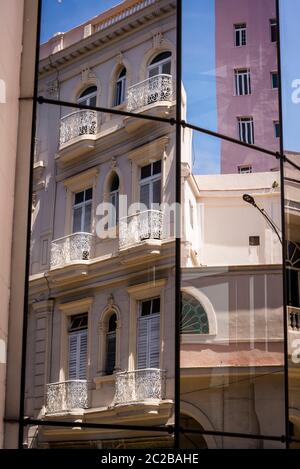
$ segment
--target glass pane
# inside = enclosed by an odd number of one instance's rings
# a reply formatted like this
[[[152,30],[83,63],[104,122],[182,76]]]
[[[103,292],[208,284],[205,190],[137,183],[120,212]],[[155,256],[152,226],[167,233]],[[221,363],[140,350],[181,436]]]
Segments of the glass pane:
[[[42,0],[42,22],[40,58],[42,66],[45,70],[52,66],[60,68],[63,62],[67,64],[68,71],[78,67],[78,74],[68,81],[58,75],[49,76],[48,86],[55,90],[61,100],[76,102],[81,94],[88,88],[97,87],[96,96],[84,101],[85,104],[93,106],[97,105],[108,109],[117,107],[122,110],[164,117],[175,117],[176,83],[176,0],[125,1],[111,0],[80,2],[76,0]],[[166,57],[169,52],[170,58],[159,62],[149,69],[151,63],[158,57]],[[124,68],[126,72],[126,82],[118,82]],[[141,41],[141,24],[144,35]]]
[[[159,179],[153,183],[153,204],[158,204],[158,206],[161,202],[161,180]]]
[[[84,220],[84,231],[87,233],[91,232],[91,225],[92,207],[92,203],[91,205],[90,203],[85,205]]]
[[[74,208],[73,213],[73,233],[76,233],[82,231],[82,207],[78,207],[80,208]]]
[[[276,157],[248,150],[242,164],[253,165],[252,172],[239,173],[237,167],[233,174],[221,174],[219,163],[219,156],[223,145],[227,146],[228,154],[243,153],[243,149],[237,145],[185,129],[181,138],[194,150],[192,155],[187,151],[182,152],[182,181],[183,221],[181,245],[181,279],[182,301],[181,334],[181,403],[182,423],[208,431],[229,432],[280,437],[285,431],[284,394],[284,362],[282,248],[278,235],[281,231],[281,196],[279,171],[257,172],[254,164],[260,157],[268,159],[270,167],[278,164]],[[219,447],[259,447],[256,440],[232,440],[226,444],[225,440],[220,436]],[[213,447],[212,440],[194,436],[196,445]],[[191,205],[195,207],[193,226],[190,222],[189,210]],[[182,444],[192,444],[186,437]]]
[[[85,115],[86,134],[78,133],[83,121],[70,114],[68,108],[41,103],[38,107],[37,137],[40,141],[39,161],[44,161],[43,172],[35,175],[35,185],[41,179],[49,182],[39,185],[34,222],[32,228],[32,247],[30,287],[30,310],[28,343],[27,384],[29,392],[26,402],[26,415],[47,419],[66,420],[82,418],[86,421],[142,425],[150,426],[147,433],[124,431],[119,432],[94,430],[87,439],[93,444],[101,444],[105,447],[133,447],[170,445],[171,438],[164,434],[161,439],[151,434],[151,426],[165,426],[173,423],[174,381],[174,330],[175,292],[174,283],[175,249],[174,234],[163,226],[169,219],[163,217],[165,206],[147,210],[145,217],[140,212],[140,182],[141,168],[161,159],[164,202],[172,204],[175,191],[175,137],[174,126],[138,118],[79,110]],[[75,370],[68,382],[68,362],[70,352],[66,343],[68,336],[69,316],[88,312],[86,354],[86,367],[75,360]],[[109,228],[111,184],[118,175],[119,209],[119,225]],[[34,278],[40,278],[46,271],[49,275],[49,283],[52,299],[39,302],[35,291]],[[151,299],[149,319],[145,337],[139,338],[139,308],[142,301]],[[73,194],[85,191],[85,200],[74,215],[79,224],[81,210],[84,225],[78,234],[73,234]],[[43,440],[51,447],[54,442],[49,429],[39,428],[36,437],[37,445]],[[73,439],[74,430],[69,429],[54,437],[57,444],[63,446]],[[109,335],[109,319],[116,314],[115,339]],[[77,444],[82,445],[88,432],[82,431],[77,437]],[[49,291],[45,281],[43,298],[48,298]]]
[[[140,200],[141,204],[144,204],[148,209],[150,206],[150,184],[142,184],[140,187]]]
[[[271,72],[277,72],[277,53],[276,42],[271,42],[270,27],[270,18],[276,18],[276,0],[192,0],[183,3],[183,49],[182,53],[183,69],[183,83],[187,106],[185,111],[187,121],[198,126],[275,151],[279,151],[279,143],[274,135],[273,122],[278,120],[278,91],[272,88]],[[222,145],[220,158],[223,173],[233,173],[240,162],[238,148],[229,154],[228,146]],[[253,119],[254,139],[242,139],[239,131],[238,120],[245,117]],[[256,162],[257,171],[270,171],[269,160],[262,155]],[[239,70],[248,69],[249,80],[235,79]],[[239,90],[235,89],[238,82]]]
[[[288,160],[284,164],[285,198],[285,220],[287,287],[287,309],[288,347],[289,389],[289,407],[290,437],[299,440],[300,429],[299,398],[300,344],[300,284],[299,280],[300,266],[300,219],[299,215],[300,203],[300,163],[299,122],[300,113],[299,102],[300,68],[299,61],[295,60],[297,53],[296,41],[299,35],[297,17],[300,13],[300,7],[299,2],[292,0],[284,1],[280,0],[280,28],[282,71],[283,140],[284,152]],[[299,448],[299,443],[292,443],[290,448]]]

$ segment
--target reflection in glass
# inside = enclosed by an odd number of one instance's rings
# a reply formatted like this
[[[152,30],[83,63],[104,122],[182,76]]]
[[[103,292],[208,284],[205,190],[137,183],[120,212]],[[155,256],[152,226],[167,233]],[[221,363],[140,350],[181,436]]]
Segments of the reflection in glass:
[[[279,151],[279,142],[274,132],[274,122],[278,120],[278,89],[276,26],[276,0],[204,0],[200,2],[196,0],[191,0],[183,3],[183,78],[187,96],[187,120],[191,123],[207,129],[215,131],[249,144],[254,144],[273,151]],[[278,162],[271,162],[267,156],[253,154],[245,148],[233,147],[223,140],[217,164],[221,173],[238,173],[239,167],[251,165],[253,172],[262,172],[280,168]],[[210,169],[206,168],[205,173],[210,175]]]
[[[284,178],[285,190],[284,194],[285,204],[286,269],[287,295],[287,305],[288,351],[289,412],[289,436],[299,441],[291,443],[290,447],[299,449],[300,433],[299,395],[300,379],[300,293],[300,221],[299,213],[300,205],[300,155],[299,132],[299,80],[300,72],[299,61],[295,58],[299,55],[295,42],[299,35],[298,20],[300,9],[299,1],[291,0],[285,1],[279,0],[280,12],[280,30],[282,74],[283,143],[284,153],[288,160],[284,164]]]
[[[36,134],[38,143],[35,160],[30,272],[26,415],[44,420],[148,426],[147,432],[119,431],[95,429],[56,428],[44,426],[29,428],[28,443],[29,447],[167,448],[174,444],[167,432],[160,434],[151,432],[151,426],[164,426],[173,424],[174,382],[175,238],[171,221],[165,214],[164,204],[172,205],[175,201],[175,128],[167,123],[120,115],[120,111],[127,110],[164,117],[175,116],[176,1],[165,0],[110,2],[108,11],[101,11],[102,6],[96,1],[81,4],[82,12],[89,13],[80,26],[67,21],[71,29],[47,39],[40,49],[39,95],[49,99],[66,101],[80,105],[114,108],[115,114],[58,105],[38,104]],[[60,7],[44,2],[44,12],[70,12],[77,2],[66,0]],[[56,15],[57,29],[61,30],[61,15]]]
[[[285,431],[284,396],[284,354],[281,227],[281,199],[279,171],[254,172],[245,167],[237,174],[198,174],[198,169],[208,161],[213,162],[221,146],[219,139],[200,135],[185,128],[182,132],[183,141],[197,150],[193,155],[187,151],[182,154],[182,175],[183,231],[181,242],[181,285],[182,297],[181,352],[181,402],[182,426],[206,431],[229,432],[280,437]],[[182,440],[182,445],[191,445],[191,436],[198,447],[239,448],[282,447],[280,442],[261,441],[254,439],[232,439],[187,433]],[[230,143],[230,154],[240,147]],[[253,152],[253,161],[261,156],[259,152]],[[272,164],[276,163],[276,157],[267,155]],[[194,208],[192,218],[190,210]]]

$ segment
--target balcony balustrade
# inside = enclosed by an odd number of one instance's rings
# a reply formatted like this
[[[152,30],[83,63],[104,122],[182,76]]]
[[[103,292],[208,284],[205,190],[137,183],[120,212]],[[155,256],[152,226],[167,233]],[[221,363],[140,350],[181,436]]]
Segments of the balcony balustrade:
[[[116,384],[115,399],[114,401],[115,405],[125,404],[129,403],[156,400],[163,400],[165,397],[165,371],[158,369],[142,369],[133,371],[122,372],[116,373]]]
[[[68,145],[76,141],[84,139],[89,139],[97,134],[98,130],[98,116],[96,111],[88,110],[79,110],[65,116],[61,118],[60,123],[60,148]]]
[[[126,217],[120,219],[119,230],[119,249],[125,249],[135,245],[145,240],[151,240],[155,239],[159,241],[162,237],[163,225],[163,215],[161,211],[157,210],[148,210]]]
[[[161,102],[170,103],[173,99],[173,83],[171,75],[164,74],[160,74],[147,79],[128,88],[127,97],[127,111],[133,112],[151,104]]]
[[[300,308],[294,307],[288,307],[288,314],[289,324],[289,328],[294,331],[299,331],[300,333]]]
[[[50,263],[51,269],[64,266],[77,261],[86,261],[93,257],[94,241],[95,237],[91,233],[79,232],[55,240],[52,242],[51,249],[51,258]]]
[[[69,380],[71,381],[60,382],[47,384],[46,395],[46,413],[49,414],[72,411],[76,409],[84,409],[88,407],[88,385],[86,380]]]

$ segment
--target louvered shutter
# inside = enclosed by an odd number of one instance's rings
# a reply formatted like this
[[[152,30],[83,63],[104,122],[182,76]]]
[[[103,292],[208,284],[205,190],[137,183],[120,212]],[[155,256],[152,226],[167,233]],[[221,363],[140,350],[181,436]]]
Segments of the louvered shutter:
[[[78,379],[86,379],[87,358],[87,330],[80,332],[79,358],[78,368],[79,372]]]
[[[86,330],[73,333],[69,335],[69,380],[86,379],[87,352],[87,331]]]
[[[142,369],[147,368],[148,346],[149,337],[148,336],[148,318],[144,317],[139,318],[138,332],[137,355],[137,367],[138,369]]]
[[[77,375],[77,348],[78,350],[77,343],[78,341],[77,334],[70,334],[69,337],[69,379],[76,379]]]
[[[160,339],[160,315],[154,315],[149,318],[148,322],[149,322],[148,326],[149,332],[148,334],[149,338],[149,353],[148,366],[146,367],[153,368],[159,368],[159,361]]]
[[[160,314],[151,316],[143,317],[142,316],[139,320],[138,341],[137,354],[137,365],[138,369],[149,368],[158,368],[159,366],[160,335]]]

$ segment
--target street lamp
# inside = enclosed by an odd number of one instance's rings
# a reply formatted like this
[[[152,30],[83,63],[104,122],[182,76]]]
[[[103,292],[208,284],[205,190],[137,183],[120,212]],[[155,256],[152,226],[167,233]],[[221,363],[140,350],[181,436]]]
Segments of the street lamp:
[[[247,203],[251,205],[257,209],[263,216],[276,234],[281,244],[282,244],[282,239],[276,226],[270,217],[266,212],[265,210],[260,208],[256,203],[254,199],[251,195],[247,194],[244,194],[243,196],[243,200]]]

